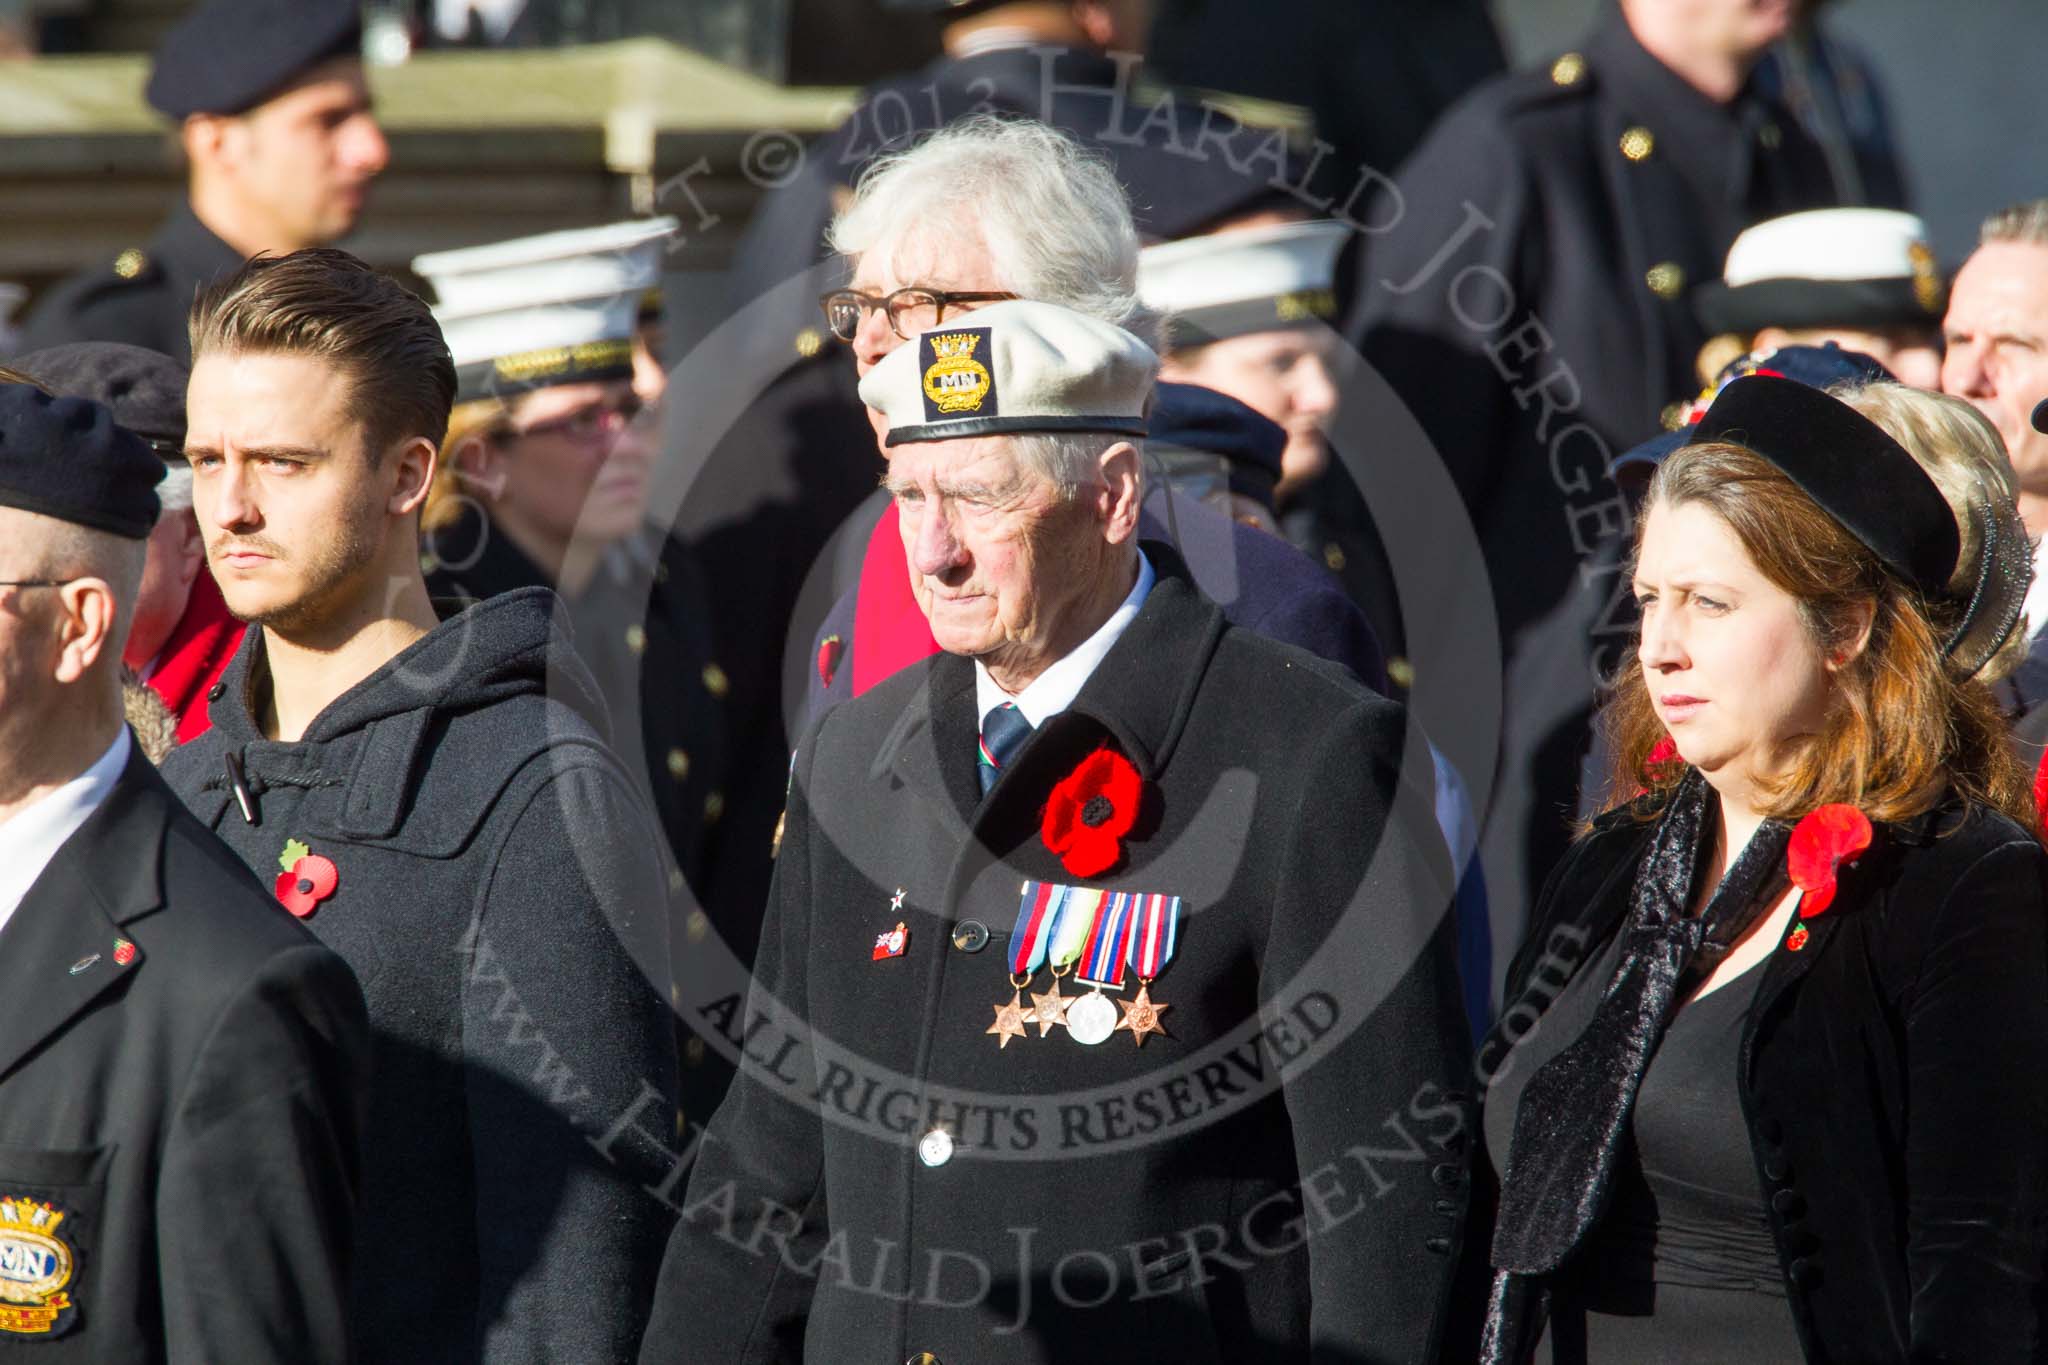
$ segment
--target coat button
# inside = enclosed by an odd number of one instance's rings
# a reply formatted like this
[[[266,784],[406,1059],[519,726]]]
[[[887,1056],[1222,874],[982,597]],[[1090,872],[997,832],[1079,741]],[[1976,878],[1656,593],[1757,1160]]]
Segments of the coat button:
[[[987,945],[990,936],[988,928],[979,921],[970,919],[962,922],[955,927],[952,933],[952,943],[957,950],[967,953],[978,952]]]
[[[1461,1184],[1462,1172],[1458,1165],[1451,1163],[1442,1163],[1435,1166],[1431,1172],[1432,1179],[1442,1187],[1451,1188]]]
[[[647,638],[644,628],[637,623],[628,627],[624,633],[624,642],[628,650],[636,656],[642,654],[646,648]]]
[[[673,780],[682,781],[686,779],[690,768],[690,761],[686,751],[680,748],[671,748],[666,757],[667,769]]]
[[[1451,1249],[1451,1241],[1447,1238],[1439,1236],[1426,1239],[1424,1245],[1426,1250],[1438,1255],[1448,1255]]]
[[[1771,1208],[1780,1215],[1788,1217],[1796,1215],[1804,1209],[1805,1203],[1802,1196],[1794,1190],[1787,1189],[1779,1191],[1772,1196]]]
[[[942,1361],[935,1354],[928,1352],[920,1352],[906,1359],[905,1365],[942,1365]]]
[[[225,687],[224,683],[217,682],[208,689],[207,696],[210,701],[215,700],[219,700],[225,693]]]
[[[1646,127],[1635,126],[1626,130],[1620,139],[1619,147],[1623,155],[1632,162],[1640,162],[1649,157],[1654,149],[1655,141],[1653,134]]]
[[[917,1148],[919,1159],[928,1167],[935,1168],[945,1165],[954,1154],[955,1144],[950,1132],[942,1128],[936,1128],[927,1132],[919,1141]]]
[[[1775,1153],[1766,1158],[1762,1169],[1767,1178],[1775,1182],[1784,1182],[1790,1174],[1791,1169],[1789,1161],[1782,1153]]]
[[[1795,1284],[1803,1287],[1812,1283],[1818,1277],[1818,1266],[1811,1257],[1802,1256],[1794,1259],[1787,1268],[1789,1277]]]
[[[1646,274],[1645,281],[1650,290],[1660,298],[1667,300],[1675,300],[1683,293],[1685,282],[1685,271],[1676,262],[1666,261],[1653,266]]]

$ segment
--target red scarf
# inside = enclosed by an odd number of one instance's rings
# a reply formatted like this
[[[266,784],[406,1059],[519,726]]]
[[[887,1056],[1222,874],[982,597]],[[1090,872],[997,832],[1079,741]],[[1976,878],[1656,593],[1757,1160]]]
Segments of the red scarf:
[[[858,696],[907,666],[940,652],[927,620],[913,595],[896,507],[892,502],[884,511],[869,539],[858,583],[854,626],[852,693]]]
[[[240,644],[246,626],[230,614],[212,574],[203,568],[193,582],[185,612],[159,652],[154,670],[146,681],[178,718],[177,741],[184,744],[209,728],[208,694],[225,670]]]

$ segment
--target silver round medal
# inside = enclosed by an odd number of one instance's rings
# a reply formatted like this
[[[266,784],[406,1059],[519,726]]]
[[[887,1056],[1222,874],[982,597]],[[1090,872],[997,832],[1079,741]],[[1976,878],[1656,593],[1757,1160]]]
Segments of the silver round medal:
[[[1115,1030],[1117,1011],[1112,1001],[1098,990],[1084,995],[1067,1008],[1066,1019],[1069,1034],[1074,1040],[1087,1045],[1097,1045],[1108,1039]]]

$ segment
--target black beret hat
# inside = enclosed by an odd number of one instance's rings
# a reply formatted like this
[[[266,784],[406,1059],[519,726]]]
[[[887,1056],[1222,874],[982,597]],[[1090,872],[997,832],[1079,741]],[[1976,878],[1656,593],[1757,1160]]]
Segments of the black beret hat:
[[[1718,394],[1687,443],[1726,442],[1746,447],[1779,469],[1893,572],[1928,598],[1943,596],[1960,554],[1960,538],[1949,503],[1918,461],[1875,423],[1826,393],[1790,378],[1756,373],[1732,381]]]
[[[165,35],[156,52],[145,95],[150,105],[174,120],[198,113],[236,115],[259,104],[311,68],[334,57],[359,52],[361,36],[360,6],[353,0],[207,0]]]
[[[13,365],[59,396],[90,399],[109,408],[116,422],[147,441],[168,462],[183,463],[182,449],[186,435],[185,394],[189,374],[185,365],[161,352],[117,342],[75,342],[48,348],[19,357]]]
[[[0,384],[0,504],[137,539],[148,537],[160,511],[155,486],[165,477],[165,466],[136,435],[117,425],[107,407],[83,398],[53,397],[27,384]]]

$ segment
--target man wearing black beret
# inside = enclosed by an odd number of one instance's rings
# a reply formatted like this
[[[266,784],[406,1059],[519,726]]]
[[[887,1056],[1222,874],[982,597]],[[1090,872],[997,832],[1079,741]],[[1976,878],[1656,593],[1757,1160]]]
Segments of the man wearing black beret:
[[[347,1286],[368,1033],[362,995],[347,965],[279,909],[165,787],[122,723],[119,656],[157,507],[161,462],[96,404],[0,383],[0,1268],[0,1350],[50,1342],[52,1360],[344,1361],[351,1357]]]
[[[77,342],[31,353],[17,360],[17,367],[55,395],[91,399],[108,407],[116,423],[143,438],[166,463],[166,474],[157,491],[163,510],[149,538],[145,568],[122,659],[141,682],[154,691],[175,719],[175,741],[183,742],[204,731],[207,723],[206,691],[220,678],[240,641],[244,626],[228,612],[217,584],[204,569],[204,550],[192,509],[190,469],[184,458],[186,366],[161,353],[116,342]]]
[[[207,0],[167,33],[156,53],[145,94],[151,106],[177,125],[178,142],[189,170],[188,195],[145,246],[125,249],[112,260],[67,279],[49,291],[28,318],[20,343],[25,351],[83,339],[128,342],[189,361],[185,316],[198,289],[260,252],[280,253],[333,241],[353,230],[364,209],[369,183],[387,164],[389,148],[372,113],[361,62],[359,6],[349,0]]]

